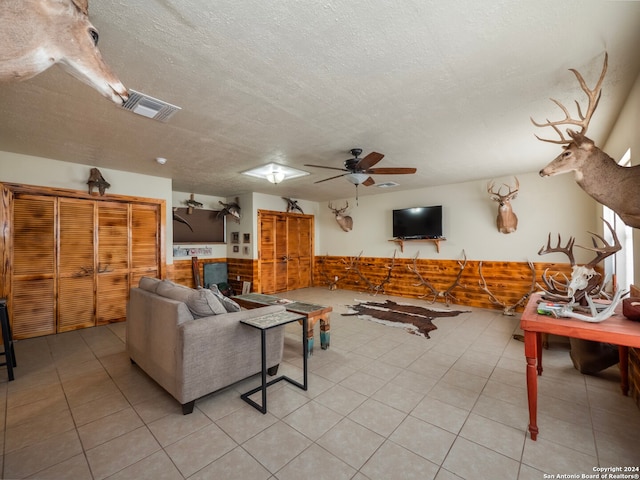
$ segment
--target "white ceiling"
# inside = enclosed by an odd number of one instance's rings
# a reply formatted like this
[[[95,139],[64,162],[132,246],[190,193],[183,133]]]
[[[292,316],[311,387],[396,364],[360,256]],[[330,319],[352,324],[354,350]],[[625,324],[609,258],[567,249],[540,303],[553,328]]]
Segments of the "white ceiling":
[[[548,98],[553,96],[568,106],[585,98],[569,68],[577,68],[592,87],[600,74],[605,51],[609,52],[609,66],[600,103],[588,133],[600,146],[605,140],[640,70],[640,1],[564,0],[398,0],[391,2],[368,0],[279,1],[249,0],[142,0],[130,2],[90,0],[89,17],[100,32],[100,52],[125,86],[182,107],[166,124],[127,112],[56,67],[26,82],[0,85],[0,150],[171,178],[174,190],[227,197],[253,191],[315,201],[354,197],[355,188],[344,178],[313,184],[340,172],[301,166],[306,163],[341,167],[353,147],[386,154],[377,167],[417,167],[417,175],[375,175],[375,182],[396,181],[398,190],[507,176],[539,170],[560,152],[560,146],[537,141],[533,134],[554,135],[535,128],[528,119],[561,118],[562,114]],[[274,185],[238,174],[243,170],[272,161],[305,169],[312,175]],[[388,191],[371,186],[359,188],[360,196]],[[167,157],[167,164],[159,167],[154,158]]]

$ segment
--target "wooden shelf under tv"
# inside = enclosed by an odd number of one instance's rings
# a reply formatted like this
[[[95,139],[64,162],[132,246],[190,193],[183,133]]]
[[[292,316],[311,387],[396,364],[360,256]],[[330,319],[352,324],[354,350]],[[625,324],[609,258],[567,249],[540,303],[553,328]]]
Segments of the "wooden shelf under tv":
[[[400,248],[402,253],[404,250],[404,242],[430,242],[435,243],[436,247],[438,253],[440,253],[440,241],[446,241],[446,238],[426,239],[407,239],[395,238],[388,241],[396,243]]]

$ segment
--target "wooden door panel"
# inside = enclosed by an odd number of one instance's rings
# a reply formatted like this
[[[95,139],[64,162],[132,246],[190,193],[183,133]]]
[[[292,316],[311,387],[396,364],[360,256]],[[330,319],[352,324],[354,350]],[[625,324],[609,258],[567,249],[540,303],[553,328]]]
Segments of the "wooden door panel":
[[[55,273],[55,254],[56,250],[55,223],[56,206],[55,199],[49,197],[25,196],[15,198],[13,208],[13,256],[12,261],[13,275],[19,277],[23,275],[49,275],[51,279]]]
[[[129,286],[128,274],[119,272],[112,273],[103,273],[98,275],[97,293],[96,321],[97,325],[102,325],[115,322],[124,321],[126,318],[126,306],[128,298]]]
[[[12,293],[12,332],[14,339],[18,340],[52,334],[56,333],[55,298],[55,278],[41,279],[18,280],[14,279]]]
[[[129,205],[124,203],[100,202],[98,205],[98,269],[100,272],[105,271],[128,271],[129,265]]]
[[[55,218],[57,206],[55,198],[30,195],[16,195],[13,204],[13,233],[11,305],[13,335],[16,340],[52,334],[56,332],[56,281],[55,255],[56,251]]]
[[[83,328],[95,326],[94,276],[86,276],[84,277],[63,277],[58,279],[58,333]]]
[[[95,210],[96,206],[94,201],[78,199],[59,198],[58,228],[59,232],[58,281],[58,332],[62,332],[95,325],[95,247],[94,234]]]
[[[159,245],[160,241],[159,236],[159,207],[156,205],[142,205],[132,204],[131,219],[131,268],[145,271],[158,268],[159,258]]]

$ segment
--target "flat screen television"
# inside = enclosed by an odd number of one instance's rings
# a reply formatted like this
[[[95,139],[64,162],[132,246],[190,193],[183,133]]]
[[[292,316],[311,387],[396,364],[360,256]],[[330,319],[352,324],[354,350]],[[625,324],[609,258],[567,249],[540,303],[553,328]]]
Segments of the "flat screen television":
[[[430,238],[442,238],[443,234],[442,223],[442,206],[431,206],[427,207],[419,207],[393,210],[393,238],[413,239]]]

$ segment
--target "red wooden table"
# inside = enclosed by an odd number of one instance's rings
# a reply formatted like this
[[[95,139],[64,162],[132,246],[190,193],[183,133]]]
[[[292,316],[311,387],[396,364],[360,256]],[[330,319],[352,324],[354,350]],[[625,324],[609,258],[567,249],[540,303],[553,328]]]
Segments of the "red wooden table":
[[[626,395],[628,391],[628,347],[640,348],[640,323],[629,320],[622,315],[622,303],[618,307],[614,315],[599,323],[592,323],[570,318],[554,318],[553,316],[541,315],[537,313],[537,305],[541,299],[539,294],[534,294],[530,299],[521,317],[520,327],[524,332],[527,388],[529,411],[529,430],[532,440],[536,440],[538,432],[537,419],[537,376],[542,374],[542,344],[541,337],[543,333],[613,344],[619,347],[622,392]]]

